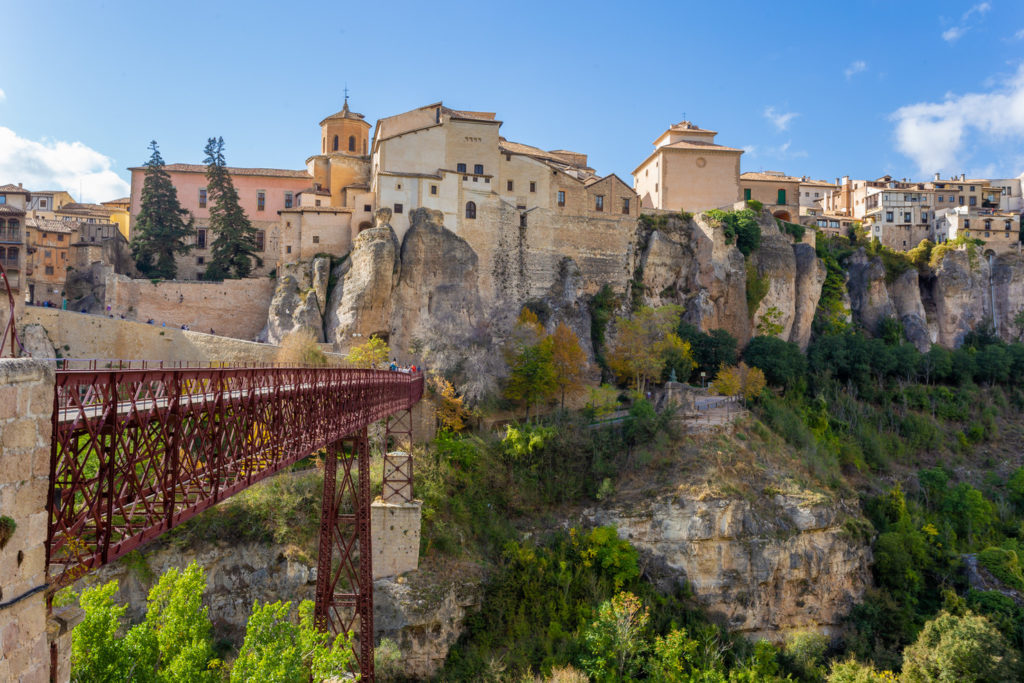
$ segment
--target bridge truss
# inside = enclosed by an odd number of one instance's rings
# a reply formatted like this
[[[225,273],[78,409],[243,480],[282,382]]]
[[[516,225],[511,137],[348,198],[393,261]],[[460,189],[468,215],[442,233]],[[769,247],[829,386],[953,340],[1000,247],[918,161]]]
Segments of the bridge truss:
[[[411,427],[410,410],[423,394],[423,375],[383,371],[313,368],[152,368],[148,369],[58,370],[54,400],[47,557],[48,580],[58,585],[70,583],[88,571],[115,560],[232,495],[314,453],[326,453],[316,600],[317,623],[334,631],[357,631],[354,646],[363,680],[373,680],[372,579],[370,541],[369,425],[381,419]]]

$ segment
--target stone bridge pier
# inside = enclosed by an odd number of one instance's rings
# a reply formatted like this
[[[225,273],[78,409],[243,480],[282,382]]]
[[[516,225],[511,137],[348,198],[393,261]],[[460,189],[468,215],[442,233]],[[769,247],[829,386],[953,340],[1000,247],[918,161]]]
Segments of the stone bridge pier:
[[[43,683],[51,680],[51,655],[58,662],[53,679],[60,682],[69,680],[70,624],[65,620],[47,618],[46,551],[48,517],[46,508],[50,465],[51,422],[55,376],[52,366],[44,362],[27,359],[1,359],[0,364],[0,681]],[[51,654],[51,642],[57,650]]]

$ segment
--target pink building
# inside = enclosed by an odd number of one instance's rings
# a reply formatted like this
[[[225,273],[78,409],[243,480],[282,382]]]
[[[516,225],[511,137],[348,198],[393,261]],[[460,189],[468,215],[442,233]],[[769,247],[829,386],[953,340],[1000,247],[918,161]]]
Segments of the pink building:
[[[259,232],[260,257],[265,261],[263,267],[254,271],[253,275],[263,275],[276,267],[280,250],[280,211],[297,207],[299,193],[310,188],[313,178],[307,171],[278,169],[229,167],[228,169],[246,215]],[[209,205],[206,187],[206,166],[197,164],[170,164],[165,167],[178,193],[179,203],[194,216],[197,230],[196,247],[187,255],[178,257],[178,279],[196,279],[204,272],[214,236],[208,231]],[[133,234],[136,219],[141,207],[141,196],[146,167],[132,167],[131,172],[131,201],[130,205],[131,229]]]

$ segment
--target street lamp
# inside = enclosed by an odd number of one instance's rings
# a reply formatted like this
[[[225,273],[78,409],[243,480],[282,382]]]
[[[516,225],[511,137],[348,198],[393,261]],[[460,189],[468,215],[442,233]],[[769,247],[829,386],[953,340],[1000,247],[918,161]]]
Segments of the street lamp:
[[[706,388],[706,371],[701,371],[700,376],[701,376],[702,384],[702,388]]]

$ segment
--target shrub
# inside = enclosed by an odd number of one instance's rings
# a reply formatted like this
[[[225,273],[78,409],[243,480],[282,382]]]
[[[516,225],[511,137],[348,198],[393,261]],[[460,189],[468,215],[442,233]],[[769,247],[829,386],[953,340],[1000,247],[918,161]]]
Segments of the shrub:
[[[301,366],[310,366],[321,367],[329,365],[329,359],[319,346],[312,332],[303,327],[288,334],[282,342],[275,356],[275,361],[282,364]]]
[[[962,616],[956,616],[944,611],[936,618],[926,623],[917,640],[905,650],[902,679],[912,683],[932,681],[1003,681],[1020,680],[1021,669],[1019,655],[986,618],[969,612]]]

